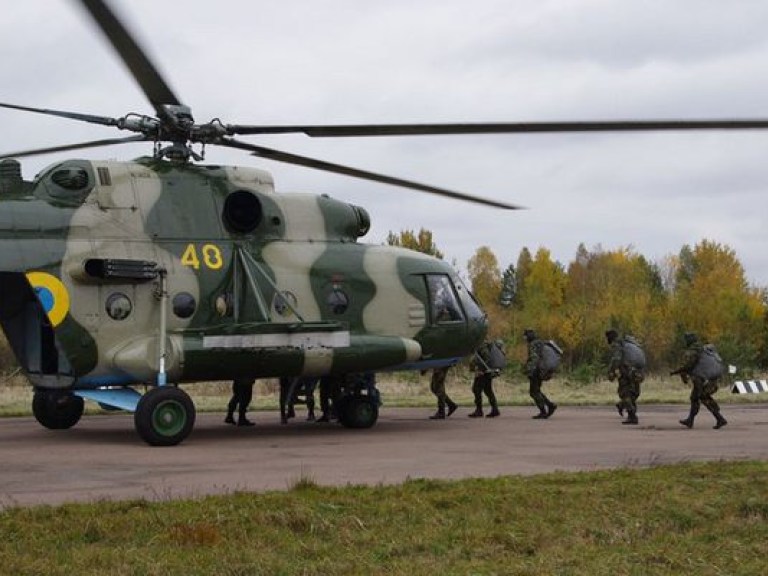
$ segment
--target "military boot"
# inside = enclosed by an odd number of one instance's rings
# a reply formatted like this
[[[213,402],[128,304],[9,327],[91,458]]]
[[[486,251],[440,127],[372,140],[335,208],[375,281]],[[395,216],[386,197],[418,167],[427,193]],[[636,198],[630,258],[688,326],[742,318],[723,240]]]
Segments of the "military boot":
[[[446,417],[444,408],[440,407],[436,412],[436,413],[429,417],[429,418],[433,420],[444,419]]]
[[[447,412],[446,417],[450,416],[457,410],[458,406],[457,404],[451,401],[448,401],[447,404],[448,411]]]
[[[558,407],[556,404],[550,401],[547,401],[547,413],[546,417],[548,418],[552,416]]]
[[[626,419],[622,422],[622,424],[627,425],[635,425],[639,423],[637,416],[635,411],[628,411],[628,415]]]
[[[717,412],[714,414],[717,421],[714,427],[714,429],[719,429],[727,425],[728,423],[726,419],[719,413],[721,412]]]
[[[616,408],[620,416],[624,417],[624,409],[623,404],[624,403],[620,402],[615,404]]]
[[[482,417],[483,413],[482,409],[478,407],[478,408],[475,409],[475,411],[469,414],[468,417],[473,418]]]
[[[679,421],[679,423],[687,427],[688,428],[692,428],[694,424],[695,414],[695,412],[691,411],[691,412],[687,418]]]
[[[500,411],[499,411],[497,406],[493,406],[491,410],[486,416],[488,418],[492,418],[500,416]]]
[[[234,414],[232,411],[228,411],[224,421],[225,423],[234,425],[236,423],[234,419]]]
[[[248,420],[245,414],[246,413],[240,413],[239,416],[237,423],[237,426],[241,426],[246,427],[255,425],[252,421]]]

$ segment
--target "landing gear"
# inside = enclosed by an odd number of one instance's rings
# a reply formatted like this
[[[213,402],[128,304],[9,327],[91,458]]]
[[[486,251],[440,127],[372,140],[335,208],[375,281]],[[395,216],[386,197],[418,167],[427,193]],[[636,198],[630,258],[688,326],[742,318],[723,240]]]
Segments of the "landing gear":
[[[361,429],[372,427],[376,422],[378,417],[378,401],[371,396],[345,396],[338,399],[336,407],[339,422],[344,426],[348,428]]]
[[[78,423],[83,413],[84,403],[82,398],[68,392],[53,390],[35,390],[32,406],[34,416],[41,425],[49,429],[69,429]]]
[[[135,427],[139,435],[144,441],[153,446],[171,446],[181,443],[190,433],[195,423],[195,408],[188,394],[179,388],[168,386],[162,386],[151,389],[140,398],[134,416]]]
[[[378,418],[380,399],[379,392],[376,387],[373,373],[347,375],[343,378],[335,400],[334,405],[339,422],[345,427],[358,429],[369,428],[375,424]]]

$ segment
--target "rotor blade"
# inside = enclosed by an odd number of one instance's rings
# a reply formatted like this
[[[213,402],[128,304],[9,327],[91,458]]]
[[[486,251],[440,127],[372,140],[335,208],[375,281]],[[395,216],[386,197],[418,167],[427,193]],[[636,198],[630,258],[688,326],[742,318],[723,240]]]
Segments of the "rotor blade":
[[[7,153],[0,153],[0,159],[7,158],[16,158],[40,155],[57,152],[97,147],[120,144],[150,140],[142,135],[136,135],[123,138],[116,138],[91,141],[74,144],[57,146]]]
[[[638,131],[721,130],[768,129],[768,120],[760,119],[721,119],[719,120],[625,120],[550,122],[486,123],[423,124],[359,125],[326,125],[267,126],[227,125],[227,130],[229,135],[300,133],[313,137],[396,136],[469,134],[540,133],[591,132]]]
[[[61,117],[97,124],[112,126],[118,126],[118,120],[114,118],[84,114],[69,112],[47,109],[36,108],[17,105],[4,103],[0,103],[0,107],[5,108],[31,112]]]
[[[166,114],[162,106],[163,104],[180,105],[179,101],[145,53],[122,23],[103,0],[80,0],[107,37],[126,65],[154,107],[159,117],[165,118]]]
[[[506,209],[519,209],[523,207],[494,200],[483,198],[402,179],[387,176],[350,167],[292,154],[231,139],[222,139],[216,144],[251,151],[254,155],[272,160],[316,169],[397,186],[412,189],[465,201]]]

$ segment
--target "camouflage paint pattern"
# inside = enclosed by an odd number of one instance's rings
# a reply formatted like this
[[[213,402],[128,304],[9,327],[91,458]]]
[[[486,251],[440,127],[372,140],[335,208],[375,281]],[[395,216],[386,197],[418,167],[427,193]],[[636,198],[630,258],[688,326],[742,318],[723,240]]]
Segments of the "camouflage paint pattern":
[[[133,162],[66,161],[49,167],[32,182],[0,197],[0,276],[0,321],[20,361],[36,387],[79,388],[154,382],[158,371],[161,327],[162,279],[102,278],[94,269],[111,260],[153,263],[166,274],[166,368],[170,382],[236,378],[334,374],[412,368],[449,362],[471,353],[482,341],[487,328],[485,316],[451,267],[438,259],[405,249],[358,243],[371,224],[363,209],[327,197],[305,194],[276,194],[270,173],[252,168],[190,165],[141,158]],[[431,308],[427,275],[447,276],[464,315],[460,321],[437,322]],[[250,232],[239,232],[225,220],[227,198],[235,192],[257,199],[257,224]],[[54,342],[40,346],[50,332]]]

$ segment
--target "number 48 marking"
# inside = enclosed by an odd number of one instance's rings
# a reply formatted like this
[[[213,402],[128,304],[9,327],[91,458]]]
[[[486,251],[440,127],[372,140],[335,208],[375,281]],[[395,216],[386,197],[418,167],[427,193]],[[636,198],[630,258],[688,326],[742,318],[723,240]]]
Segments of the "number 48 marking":
[[[199,254],[195,244],[190,243],[186,248],[181,258],[181,263],[196,270],[200,269],[201,263],[200,254],[202,257],[202,262],[205,267],[209,269],[216,270],[220,269],[223,265],[224,261],[219,246],[212,244],[205,244],[200,247]]]

